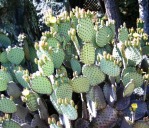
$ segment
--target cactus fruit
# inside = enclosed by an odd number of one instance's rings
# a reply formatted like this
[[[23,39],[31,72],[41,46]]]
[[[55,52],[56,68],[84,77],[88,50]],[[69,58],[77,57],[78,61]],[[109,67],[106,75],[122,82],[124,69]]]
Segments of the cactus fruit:
[[[51,128],[62,128],[62,126],[59,121],[56,122],[55,118],[48,118],[48,123],[50,127]]]

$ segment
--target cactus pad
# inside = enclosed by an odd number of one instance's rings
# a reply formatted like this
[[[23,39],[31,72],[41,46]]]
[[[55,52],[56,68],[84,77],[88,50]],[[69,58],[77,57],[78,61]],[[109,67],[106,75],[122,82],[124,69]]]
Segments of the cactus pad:
[[[140,87],[143,83],[143,79],[142,75],[137,73],[138,72],[128,72],[130,73],[126,73],[123,77],[122,79],[124,86],[126,86],[128,82],[132,79],[134,80],[135,88]]]
[[[106,26],[99,28],[99,29],[96,33],[96,44],[100,47],[102,47],[109,43],[109,42],[111,38],[111,34],[109,32],[111,31],[112,32],[110,28],[107,26]]]
[[[31,84],[31,88],[35,91],[42,94],[51,94],[52,92],[52,86],[49,79],[47,77],[41,76],[36,76],[36,77],[31,79],[30,84]]]
[[[72,87],[68,84],[63,84],[58,87],[57,88],[55,91],[55,92],[57,99],[62,98],[63,99],[67,98],[68,99],[72,99]],[[66,92],[66,90],[67,90],[67,91]]]
[[[62,64],[64,60],[65,56],[65,54],[63,50],[64,49],[59,48],[55,48],[54,50],[53,48],[52,57],[52,58],[54,65],[55,68],[59,68]]]
[[[108,60],[107,60],[103,58],[102,58],[100,62],[100,67],[101,71],[102,71],[106,74],[110,76],[118,76],[120,73],[120,67],[116,64],[113,63],[115,62]]]
[[[123,28],[121,25],[121,28],[119,30],[118,37],[119,41],[121,41],[122,43],[126,43],[124,42],[128,40],[128,31],[124,23]]]
[[[0,79],[0,91],[5,91],[7,88],[7,81],[5,79],[1,78]]]
[[[81,73],[81,65],[77,59],[73,58],[72,58],[70,62],[71,63],[71,67],[74,73],[76,71],[78,75]]]
[[[61,99],[65,102],[63,102],[60,104],[60,108],[63,114],[70,120],[76,120],[78,116],[78,114],[76,108],[75,109],[74,102],[72,101],[67,100],[69,101],[65,101],[63,100],[65,99]]]
[[[21,128],[21,126],[16,122],[10,119],[8,120],[3,121],[2,126],[4,128]]]
[[[11,40],[4,34],[0,33],[0,44],[5,47],[7,47],[11,45]]]
[[[80,76],[72,79],[72,85],[71,83],[73,91],[77,93],[83,93],[89,91],[90,84],[88,79],[86,77]]]
[[[21,95],[21,91],[19,87],[18,88],[17,84],[12,81],[11,80],[8,84],[7,90],[7,94],[10,96],[11,96],[16,99],[17,97],[18,99]]]
[[[129,83],[128,82],[124,89],[123,96],[126,97],[130,96],[133,92],[135,88],[134,80],[131,79]]]
[[[82,70],[83,76],[87,77],[89,79],[91,87],[92,86],[94,86],[99,84],[105,80],[105,74],[101,71],[99,67],[93,65],[89,66],[85,65],[82,67]]]
[[[24,58],[24,53],[23,49],[16,46],[12,48],[11,47],[6,49],[7,53],[7,57],[10,62],[14,64],[19,65],[22,61]]]
[[[39,62],[41,62],[42,61],[41,65],[40,63],[38,63],[38,68],[41,73],[45,76],[49,76],[53,74],[54,70],[54,66],[53,61],[49,60],[50,59],[45,59],[45,60],[40,58]]]
[[[23,77],[24,73],[22,73],[26,70],[21,70],[19,69],[14,71],[15,75],[15,76],[17,80],[20,84],[22,86],[25,88],[28,88],[29,87],[29,83],[23,79]]]
[[[91,123],[94,127],[95,123],[98,127],[99,128],[99,127],[103,128],[107,128],[111,126],[112,124],[116,122],[118,118],[117,115],[117,111],[111,107],[109,106],[107,106],[104,110],[99,113],[96,118],[93,119]]]
[[[8,63],[9,61],[7,58],[7,52],[6,51],[2,51],[4,52],[0,53],[0,62],[3,63]]]
[[[0,103],[0,111],[4,112],[5,113],[13,113],[17,111],[16,105],[15,104],[11,99],[4,97],[1,96]],[[11,106],[11,107],[10,108],[10,106]]]
[[[142,60],[142,56],[138,48],[132,47],[127,47],[125,50],[125,56],[127,59],[129,65],[138,65]]]
[[[95,58],[95,49],[92,44],[88,43],[87,43],[83,46],[80,57],[81,62],[82,62],[88,65],[93,64],[94,64]]]
[[[78,20],[77,31],[79,37],[85,42],[93,42],[93,41],[95,37],[95,32],[93,24],[91,20],[92,19],[87,18],[83,18]]]

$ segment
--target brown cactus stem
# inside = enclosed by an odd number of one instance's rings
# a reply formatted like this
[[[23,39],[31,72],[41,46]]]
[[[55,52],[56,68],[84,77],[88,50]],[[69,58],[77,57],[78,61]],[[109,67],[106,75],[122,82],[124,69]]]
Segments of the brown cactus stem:
[[[107,15],[109,20],[115,20],[116,24],[116,28],[115,26],[116,30],[116,39],[118,35],[118,29],[122,23],[120,17],[118,8],[116,4],[116,1],[114,0],[104,0],[105,7],[106,9],[106,13]]]
[[[146,94],[148,83],[148,81],[146,79],[144,82],[144,95],[143,99],[145,102],[146,98]]]

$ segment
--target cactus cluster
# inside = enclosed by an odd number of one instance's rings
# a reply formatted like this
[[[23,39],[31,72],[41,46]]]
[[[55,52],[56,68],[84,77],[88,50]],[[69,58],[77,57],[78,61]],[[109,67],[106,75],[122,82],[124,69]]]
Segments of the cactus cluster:
[[[1,65],[0,74],[0,90],[1,94],[0,101],[0,123],[3,128],[24,128],[28,127],[51,128],[108,128],[116,126],[122,128],[126,127],[135,128],[149,128],[149,120],[146,113],[149,115],[149,93],[148,89],[149,77],[149,49],[148,36],[144,32],[142,28],[142,21],[137,20],[137,29],[128,29],[125,23],[119,28],[117,42],[115,39],[115,21],[104,21],[98,18],[97,17],[95,12],[87,11],[77,7],[69,12],[64,12],[57,16],[53,16],[51,11],[47,11],[44,17],[45,23],[51,30],[43,32],[40,40],[34,43],[34,45],[27,40],[27,36],[23,34],[19,35],[16,45],[11,44],[11,41],[8,35],[1,30],[0,33],[0,41],[1,45],[0,58]],[[141,89],[144,91],[142,95],[135,93],[135,89]]]

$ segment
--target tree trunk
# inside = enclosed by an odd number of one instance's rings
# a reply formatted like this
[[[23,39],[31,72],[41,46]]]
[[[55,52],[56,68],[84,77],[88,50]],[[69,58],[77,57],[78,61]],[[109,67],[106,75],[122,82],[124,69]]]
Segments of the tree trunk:
[[[118,33],[118,28],[120,27],[121,23],[121,21],[118,8],[115,0],[104,0],[106,11],[106,13],[108,17],[108,19],[113,20],[115,20],[116,24],[116,36]]]
[[[144,30],[149,36],[149,1],[147,0],[138,0],[139,4],[139,9],[140,17],[144,22]]]

